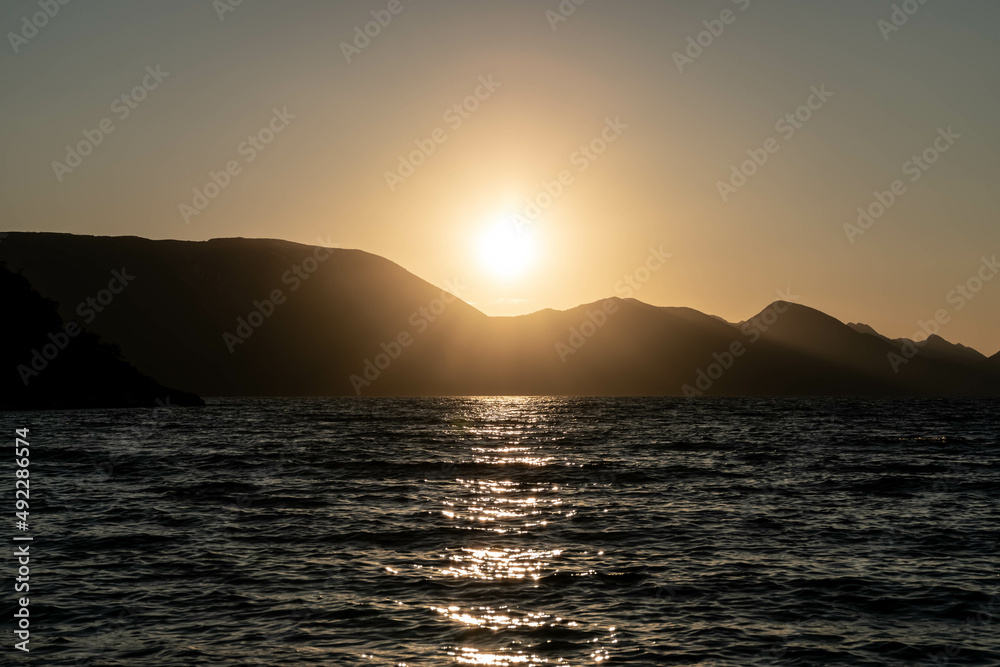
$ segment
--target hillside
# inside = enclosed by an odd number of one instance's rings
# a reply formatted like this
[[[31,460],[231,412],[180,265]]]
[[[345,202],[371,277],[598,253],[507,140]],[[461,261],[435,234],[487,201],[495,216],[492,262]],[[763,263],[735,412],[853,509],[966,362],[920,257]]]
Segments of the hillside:
[[[848,325],[806,306],[777,302],[746,322],[731,324],[692,309],[655,307],[635,300],[610,299],[564,311],[546,310],[520,317],[492,318],[387,260],[361,251],[317,248],[283,241],[236,239],[189,242],[12,232],[0,247],[0,257],[26,276],[41,293],[57,302],[63,319],[77,319],[107,341],[113,341],[138,369],[161,382],[211,396],[398,395],[1000,395],[1000,365],[957,353],[945,340],[898,364],[891,361],[901,350],[899,343]],[[85,304],[108,286],[117,271],[129,284],[98,310]]]
[[[0,351],[4,372],[0,378],[0,410],[181,406],[204,405],[203,401],[190,393],[172,390],[141,374],[122,357],[117,347],[103,342],[94,334],[72,321],[64,321],[57,311],[57,304],[44,298],[35,291],[27,280],[0,264],[0,290],[9,319],[5,319],[5,344]]]

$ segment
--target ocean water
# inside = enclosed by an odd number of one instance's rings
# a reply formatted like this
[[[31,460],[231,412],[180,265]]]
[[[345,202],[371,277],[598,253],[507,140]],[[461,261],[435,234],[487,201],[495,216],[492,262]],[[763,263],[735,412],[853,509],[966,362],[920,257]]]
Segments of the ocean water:
[[[182,665],[1000,665],[1000,401],[873,400],[457,398],[213,400],[205,409],[0,414],[13,445],[13,428],[31,428],[31,661],[37,664],[121,666]],[[0,557],[8,584],[14,573],[10,547]],[[6,646],[0,660],[20,664],[22,656]],[[13,476],[5,473],[5,497],[13,499]],[[9,615],[2,634],[13,644]]]

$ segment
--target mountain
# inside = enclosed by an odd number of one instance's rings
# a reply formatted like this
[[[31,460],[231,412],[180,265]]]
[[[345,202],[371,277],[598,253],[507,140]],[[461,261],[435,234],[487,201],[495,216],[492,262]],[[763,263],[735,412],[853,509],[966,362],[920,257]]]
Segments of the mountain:
[[[1000,369],[991,363],[967,364],[921,352],[908,359],[896,343],[857,330],[812,308],[779,301],[746,322],[733,324],[688,308],[656,307],[631,299],[608,299],[565,311],[544,310],[526,316],[492,318],[387,260],[361,251],[318,248],[277,240],[221,239],[204,242],[154,241],[133,237],[101,237],[12,232],[0,245],[0,257],[25,275],[41,293],[56,301],[64,319],[78,318],[101,337],[119,344],[124,355],[142,371],[168,385],[184,387],[208,396],[410,395],[1000,395]]]
[[[6,316],[5,344],[0,351],[4,372],[0,378],[0,410],[142,407],[204,405],[203,401],[194,395],[169,389],[140,373],[123,359],[115,346],[104,343],[95,335],[73,322],[66,322],[58,315],[56,303],[45,299],[35,291],[27,280],[0,264],[0,292],[3,296]]]
[[[988,358],[977,350],[960,344],[949,342],[935,333],[922,342],[916,342],[903,338],[904,343],[908,342],[918,346],[921,355],[950,361],[974,367],[988,363]]]
[[[874,336],[887,341],[892,340],[879,333],[869,325],[861,323],[847,323],[847,326],[857,332]]]
[[[972,348],[959,344],[949,342],[937,334],[933,334],[921,342],[905,338],[891,339],[879,333],[867,324],[847,324],[856,331],[877,337],[893,344],[898,350],[911,349],[918,349],[921,356],[928,358],[932,358],[975,367],[988,363],[988,358]]]

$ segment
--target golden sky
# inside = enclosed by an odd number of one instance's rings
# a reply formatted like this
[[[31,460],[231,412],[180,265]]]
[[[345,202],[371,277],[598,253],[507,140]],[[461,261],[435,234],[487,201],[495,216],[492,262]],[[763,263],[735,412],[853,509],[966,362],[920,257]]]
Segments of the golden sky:
[[[199,240],[233,236],[277,238],[362,249],[388,258],[437,285],[452,280],[464,286],[461,297],[491,315],[567,308],[624,292],[621,281],[646,264],[652,249],[671,256],[630,294],[654,305],[686,305],[736,322],[757,312],[784,292],[843,320],[866,322],[888,336],[910,336],[943,308],[950,317],[940,334],[993,355],[1000,346],[1000,284],[982,262],[1000,252],[997,191],[1000,101],[996,82],[999,6],[992,2],[926,3],[910,15],[893,15],[893,2],[719,0],[712,3],[587,0],[567,16],[570,3],[544,2],[246,0],[238,6],[199,0],[165,3],[98,1],[65,5],[34,32],[23,22],[36,6],[10,2],[0,9],[8,50],[1,60],[3,145],[0,187],[6,229]],[[859,208],[883,214],[857,227]]]

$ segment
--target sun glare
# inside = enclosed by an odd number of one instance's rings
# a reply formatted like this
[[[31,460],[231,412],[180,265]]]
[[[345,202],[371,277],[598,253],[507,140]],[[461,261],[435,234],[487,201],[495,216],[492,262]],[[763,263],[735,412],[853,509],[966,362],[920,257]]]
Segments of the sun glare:
[[[511,279],[518,277],[530,268],[537,255],[537,245],[531,231],[524,226],[518,225],[511,219],[501,219],[494,222],[486,231],[480,240],[479,253],[483,268],[498,278]]]

